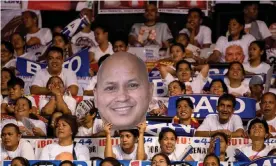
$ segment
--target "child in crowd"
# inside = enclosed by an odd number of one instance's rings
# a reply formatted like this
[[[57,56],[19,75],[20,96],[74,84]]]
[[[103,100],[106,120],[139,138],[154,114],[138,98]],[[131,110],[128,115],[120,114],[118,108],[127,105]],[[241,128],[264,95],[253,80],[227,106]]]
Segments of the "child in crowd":
[[[250,44],[249,49],[249,60],[248,58],[249,63],[244,63],[243,65],[246,71],[251,74],[266,74],[270,67],[270,65],[266,63],[267,59],[267,57],[265,49],[265,42],[263,41],[254,41]]]
[[[199,56],[200,54],[200,48],[191,44],[190,44],[189,40],[190,40],[189,36],[185,33],[180,33],[176,38],[176,42],[179,43],[183,44],[183,45],[185,48],[185,54],[187,58],[193,58],[195,56]]]
[[[1,113],[15,114],[15,104],[17,100],[18,99],[23,96],[24,96],[24,85],[25,85],[24,81],[20,78],[17,77],[17,78],[12,79],[8,81],[8,96],[4,98],[1,104]],[[31,96],[26,96],[31,102],[31,112],[33,113],[37,113],[37,107],[34,98]]]
[[[116,39],[113,43],[113,49],[114,53],[117,52],[124,52],[128,51],[128,44],[127,40],[121,39]]]

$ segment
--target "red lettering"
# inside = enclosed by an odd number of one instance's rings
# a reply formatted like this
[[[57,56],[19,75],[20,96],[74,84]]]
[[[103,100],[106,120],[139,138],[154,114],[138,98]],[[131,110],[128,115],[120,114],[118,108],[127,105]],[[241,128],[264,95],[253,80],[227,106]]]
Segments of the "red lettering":
[[[232,145],[237,145],[237,139],[232,139]]]
[[[245,146],[247,144],[249,144],[249,139],[246,139],[245,137],[244,142]]]

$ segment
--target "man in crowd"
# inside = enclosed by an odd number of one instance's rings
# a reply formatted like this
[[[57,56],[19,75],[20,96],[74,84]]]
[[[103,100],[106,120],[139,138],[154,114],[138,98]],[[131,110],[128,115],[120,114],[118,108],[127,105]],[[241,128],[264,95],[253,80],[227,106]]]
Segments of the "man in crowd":
[[[238,45],[232,45],[226,48],[225,58],[225,61],[229,63],[237,61],[241,63],[243,63],[245,58],[242,47]]]
[[[132,26],[131,31],[129,34],[129,40],[130,45],[135,46],[153,46],[169,48],[169,40],[173,39],[171,32],[166,23],[163,23],[157,22],[157,20],[159,16],[156,5],[155,5],[151,3],[151,4],[146,5],[144,16],[146,18],[146,22],[144,23],[136,23]]]
[[[260,106],[261,108],[261,112],[263,115],[263,119],[268,123],[269,127],[269,131],[273,133],[275,136],[276,128],[276,96],[275,94],[271,92],[268,92],[262,95]]]
[[[78,86],[76,74],[71,70],[69,69],[63,68],[64,57],[63,56],[63,51],[61,48],[55,47],[51,47],[48,51],[47,56],[47,60],[48,68],[42,69],[37,72],[32,83],[30,91],[31,91],[31,94],[40,95],[50,95],[53,93],[47,89],[46,85],[50,77],[54,76],[58,76],[63,80],[65,87],[70,93],[74,96],[78,94]]]

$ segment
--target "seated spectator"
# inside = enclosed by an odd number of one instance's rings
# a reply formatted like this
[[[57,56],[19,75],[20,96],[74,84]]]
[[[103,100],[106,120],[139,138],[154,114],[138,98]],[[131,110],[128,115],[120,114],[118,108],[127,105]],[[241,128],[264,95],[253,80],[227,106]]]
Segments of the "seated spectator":
[[[2,144],[1,147],[1,161],[6,160],[11,160],[17,157],[23,157],[29,160],[34,160],[35,158],[35,156],[33,148],[34,148],[28,141],[21,139],[21,136],[19,128],[16,124],[10,123],[9,123],[4,126],[3,127],[1,133]]]
[[[57,25],[56,27],[55,25],[53,29],[52,30],[53,35],[55,33],[62,33],[62,32],[64,28],[63,26]]]
[[[87,18],[90,22],[90,24],[85,26],[81,31],[77,33],[72,37],[71,42],[77,46],[82,47],[94,47],[98,45],[97,41],[96,43],[94,32],[91,29],[91,24],[93,23],[94,19],[94,17],[93,10],[88,8],[83,8],[80,13],[83,17],[85,14]]]
[[[75,115],[75,111],[77,103],[75,99],[69,94],[67,94],[64,84],[62,80],[59,76],[54,76],[50,77],[47,83],[46,87],[51,91],[53,96],[47,96],[43,98],[40,98],[39,105],[39,110],[40,108],[42,114],[45,115],[51,116],[54,112],[60,112],[64,114],[70,114]]]
[[[206,155],[203,162],[203,166],[220,166],[220,159],[213,153]]]
[[[224,94],[228,94],[228,89],[225,83],[220,79],[213,79],[209,87],[209,93],[211,94],[220,96]]]
[[[68,160],[64,160],[58,165],[61,166],[69,166],[67,165],[72,166],[76,166],[72,161]]]
[[[168,48],[169,46],[169,42],[173,37],[167,24],[165,23],[157,22],[159,15],[156,5],[152,3],[146,5],[144,16],[146,20],[144,23],[136,23],[132,26],[131,31],[129,34],[129,36],[128,40],[130,45],[133,46],[151,46]]]
[[[23,80],[22,79],[17,77],[17,78],[12,79],[9,81],[8,82],[8,87],[9,95],[3,99],[3,100],[1,103],[1,113],[3,113],[14,114],[15,108],[15,104],[17,100],[18,99],[23,96],[24,96],[24,88],[25,84]],[[33,97],[31,96],[26,96],[31,102],[31,112],[36,114],[37,112],[37,106]]]
[[[169,157],[165,154],[161,153],[157,153],[159,154],[155,154],[152,159],[151,166],[170,166],[171,164]]]
[[[204,86],[207,82],[208,75],[209,71],[209,66],[208,64],[204,65],[200,65],[196,67],[194,67],[194,70],[199,71],[201,72],[194,78],[192,77],[193,75],[193,71],[192,67],[190,63],[184,60],[180,60],[176,65],[176,75],[178,80],[181,82],[185,83],[186,89],[186,94],[199,93],[201,93]],[[176,79],[170,74],[168,74],[165,79],[165,83],[168,84],[174,80]]]
[[[200,48],[209,48],[212,43],[211,38],[211,33],[212,33],[210,28],[206,26],[201,25],[203,20],[204,14],[199,8],[191,8],[193,9],[189,9],[187,19],[186,28],[182,29],[179,33],[185,33],[189,35],[190,41],[191,44],[196,46]]]
[[[97,82],[97,75],[94,75],[90,81],[89,79],[89,82],[87,86],[87,87],[84,88],[83,96],[84,95],[89,96],[94,96],[94,92],[92,91],[95,89]],[[110,56],[110,54],[107,54],[103,56],[99,59],[98,64],[99,68],[101,65],[104,61],[104,60]]]
[[[122,39],[116,39],[113,43],[113,49],[114,53],[118,52],[122,51],[120,52],[124,52],[128,51],[128,42]]]
[[[244,61],[245,57],[244,52],[241,46],[239,45],[230,45],[230,46],[226,48],[225,55],[225,62],[231,63],[232,62],[237,62],[235,61],[242,63],[246,62]]]
[[[191,125],[191,127],[197,129],[199,126],[200,125],[198,121],[194,118],[192,118],[192,114],[194,109],[194,106],[190,98],[185,98],[181,97],[176,100],[177,116],[173,118],[173,122],[171,123],[187,125]]]
[[[276,96],[275,94],[271,92],[266,92],[268,93],[263,94],[261,98],[260,106],[262,115],[263,115],[263,121],[264,119],[267,123],[269,127],[269,132],[272,132],[274,136],[275,135],[276,129]]]
[[[26,158],[22,157],[14,157],[16,158],[12,159],[11,164],[11,166],[30,166],[30,164],[28,160]]]
[[[210,145],[207,152],[207,156],[209,154],[215,153],[215,143],[216,139],[219,139],[220,141],[220,154],[219,158],[221,162],[225,162],[228,161],[233,162],[236,160],[232,157],[226,155],[228,154],[226,153],[228,146],[228,141],[229,141],[228,137],[225,133],[221,132],[218,132],[213,135],[212,136],[210,141]]]
[[[98,46],[94,46],[89,49],[89,53],[90,63],[93,64],[97,63],[100,58],[104,55],[107,54],[111,54],[111,56],[114,52],[113,51],[112,45],[109,41],[109,32],[106,26],[101,25],[97,25],[94,32],[95,34],[95,38],[98,44]]]
[[[176,150],[176,146],[177,136],[175,131],[169,128],[163,128],[159,134],[159,138],[158,138],[160,146],[161,151],[158,153],[162,153],[165,154],[169,157],[170,161],[179,161],[181,156],[177,156]],[[193,161],[193,158],[189,155],[183,160],[188,161]]]
[[[120,144],[112,147],[111,136],[111,132],[112,124],[108,123],[104,124],[104,128],[106,135],[106,144],[104,154],[105,157],[113,157],[119,160],[146,160],[148,157],[145,151],[144,140],[144,133],[146,129],[146,122],[144,122],[137,125],[138,129],[121,130],[119,131],[120,139]],[[136,143],[138,140],[138,146]]]
[[[25,97],[21,97],[17,99],[14,109],[15,111],[14,110],[15,119],[7,119],[1,122],[2,126],[3,126],[6,124],[11,123],[15,124],[20,127],[20,132],[25,136],[38,136],[36,137],[42,136],[46,136],[47,134],[46,130],[46,126],[44,122],[40,120],[38,120],[38,118],[35,114],[31,113],[31,109],[32,105],[31,101],[27,98]]]
[[[55,128],[56,130],[57,119],[63,115],[61,112],[54,112],[51,116],[50,120],[48,121],[47,136],[50,137],[56,137],[56,132]]]
[[[196,46],[191,44],[190,41],[190,39],[187,33],[180,33],[176,38],[176,42],[182,44],[185,48],[185,56],[188,58],[193,58],[195,56],[199,56],[200,54],[200,48]]]
[[[230,94],[225,94],[221,96],[220,96],[218,100],[217,110],[218,114],[210,114],[206,116],[206,117],[195,133],[195,136],[200,137],[209,137],[218,132],[222,132],[229,136],[230,137],[240,137],[244,136],[244,132],[243,125],[241,118],[237,115],[234,114],[234,109],[236,105],[236,101],[235,96],[234,96]]]
[[[61,48],[55,47],[51,47],[48,51],[47,56],[47,60],[48,68],[42,69],[37,72],[32,83],[30,91],[31,91],[31,94],[40,95],[50,95],[54,94],[46,87],[46,85],[50,77],[55,76],[59,76],[63,81],[65,86],[68,90],[73,96],[77,95],[78,91],[78,86],[76,74],[71,70],[69,69],[63,68],[63,62],[64,60],[63,55],[63,51]]]
[[[114,166],[121,166],[122,164],[116,159],[112,157],[106,157],[106,158],[102,160],[99,166],[111,166],[109,165]]]
[[[261,116],[261,111],[260,104],[264,89],[263,82],[262,78],[259,76],[253,76],[250,80],[249,85],[250,93],[249,97],[253,98],[257,101],[256,106],[256,116]]]
[[[169,90],[168,95],[169,97],[176,96],[180,96],[185,94],[186,92],[186,88],[185,84],[179,81],[179,80],[175,80],[171,82],[168,86],[168,92]]]
[[[1,73],[1,94],[3,98],[7,97],[9,94],[8,88],[8,84],[7,84],[9,80],[14,79],[16,78],[12,70],[11,70],[7,68],[2,68]]]
[[[219,39],[217,40],[215,48],[213,52],[208,59],[208,61],[215,62],[222,62],[226,61],[225,57],[227,48],[233,45],[237,45],[242,47],[243,51],[243,53],[245,57],[244,61],[247,62],[248,60],[248,48],[251,42],[255,40],[255,39],[252,35],[248,34],[245,34],[244,29],[244,22],[243,18],[239,17],[234,17],[230,18],[228,27],[229,35],[228,37],[224,36],[219,37]]]
[[[261,120],[257,118],[250,122],[248,130],[249,138],[251,139],[252,143],[253,144],[247,145],[241,148],[241,152],[243,152],[250,160],[254,160],[261,157],[267,156],[268,152],[272,149],[272,146],[268,146],[264,144],[264,141],[268,138],[269,134],[269,129],[268,125],[265,120]]]
[[[245,32],[249,34],[250,34],[256,38],[256,40],[260,40],[265,41],[266,44],[264,45],[268,45],[269,48],[271,48],[273,43],[272,35],[267,26],[265,22],[260,20],[257,20],[259,11],[259,2],[257,1],[245,1],[241,2],[244,7],[243,8],[243,9],[245,24]]]
[[[41,30],[38,26],[38,21],[39,23],[38,17],[35,12],[31,11],[23,11],[22,14],[23,23],[27,31],[26,39],[26,43],[29,49],[28,51],[39,47],[42,45],[47,45],[52,39],[52,34],[50,29],[46,28],[41,28]]]
[[[13,55],[14,53],[14,49],[11,43],[6,41],[1,41],[1,70],[2,68],[6,68],[15,69],[16,67],[16,60],[15,60]]]
[[[265,47],[265,43],[261,41],[254,41],[250,44],[249,49],[249,63],[245,63],[243,64],[245,69],[248,73],[257,74],[266,74],[269,69],[270,69],[270,65],[266,63],[267,59]]]
[[[39,160],[81,160],[86,161],[90,159],[89,149],[85,146],[74,142],[74,138],[77,133],[78,129],[78,127],[77,122],[75,117],[70,115],[63,115],[57,119],[56,131],[56,135],[58,139],[58,141],[47,145],[43,148],[39,158]]]
[[[226,84],[228,88],[228,92],[233,95],[237,97],[243,96],[250,91],[248,85],[243,82],[245,74],[245,72],[244,68],[242,64],[238,62],[233,62],[229,64],[228,71],[225,75],[227,78]]]

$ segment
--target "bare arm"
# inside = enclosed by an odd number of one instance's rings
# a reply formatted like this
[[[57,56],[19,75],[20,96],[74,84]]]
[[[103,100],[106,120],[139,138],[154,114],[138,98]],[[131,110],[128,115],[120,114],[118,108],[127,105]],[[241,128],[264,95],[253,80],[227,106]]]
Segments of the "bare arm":
[[[8,104],[6,103],[2,103],[1,106],[1,113],[7,113],[8,111],[7,110]]]
[[[93,90],[84,90],[83,95],[86,96],[94,96]]]
[[[72,113],[70,109],[69,109],[67,105],[63,99],[63,95],[61,94],[57,94],[55,95],[56,99],[56,109],[59,111],[63,112],[63,114],[67,114],[71,115]]]
[[[210,62],[220,62],[220,59],[222,55],[221,54],[218,50],[214,50],[212,54],[208,57],[207,61]]]
[[[132,35],[129,35],[128,38],[129,44],[133,46],[134,46],[138,43],[139,43],[136,36]],[[141,43],[140,42],[140,44],[141,44]]]
[[[45,87],[40,87],[36,85],[32,85],[30,90],[31,94],[38,95],[51,95],[51,91],[50,91]]]
[[[146,122],[144,122],[139,124],[138,124],[139,134],[138,144],[137,151],[136,159],[139,160],[146,160],[147,158],[147,156],[145,152],[144,141],[144,133],[146,129]]]
[[[49,102],[43,107],[41,111],[43,115],[52,115],[56,108],[56,102],[54,97],[51,97]]]
[[[214,131],[196,131],[194,136],[197,137],[209,137],[215,133]]]
[[[110,130],[112,126],[112,124],[108,123],[104,125],[104,129],[106,134],[106,144],[104,154],[105,159],[107,157],[112,157],[116,158],[115,154],[113,153],[112,146],[111,138],[111,134]]]
[[[231,133],[231,136],[234,137],[244,137],[245,135],[245,133],[243,129],[240,129],[236,130],[236,131]]]

